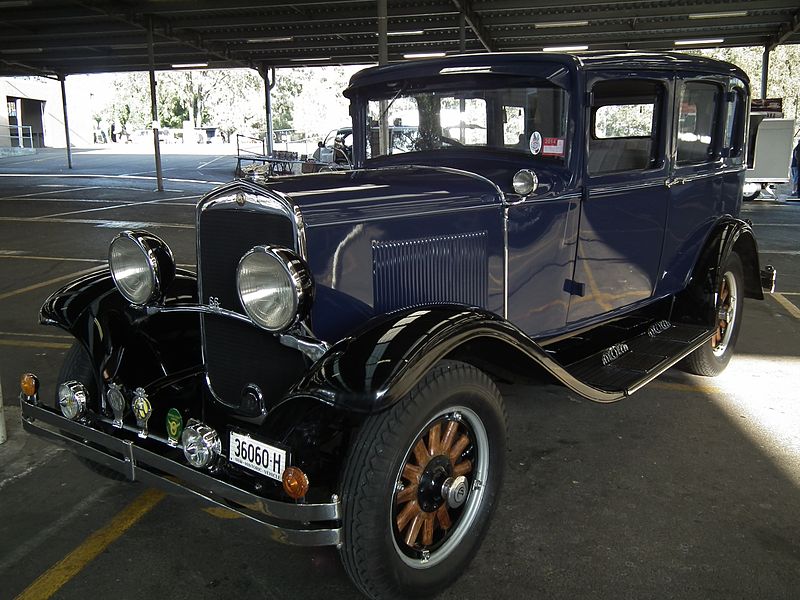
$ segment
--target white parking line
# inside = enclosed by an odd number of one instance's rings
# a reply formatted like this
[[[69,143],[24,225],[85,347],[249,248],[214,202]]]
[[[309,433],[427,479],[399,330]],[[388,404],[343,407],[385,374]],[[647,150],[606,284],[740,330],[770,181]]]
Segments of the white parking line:
[[[34,192],[26,194],[15,194],[14,196],[6,197],[0,197],[0,200],[9,199],[13,199],[27,197],[31,197],[35,196],[59,193],[67,191],[83,191],[95,189],[100,189],[100,186],[89,186],[73,188],[69,188],[68,186],[62,186],[62,189],[53,190],[41,192]]]
[[[78,214],[103,211],[129,207],[133,205],[138,206],[160,203],[167,206],[178,206],[175,204],[166,204],[171,200],[182,200],[188,197],[174,197],[172,198],[157,199],[146,201],[119,204],[108,206],[57,213],[46,215],[39,217],[34,217],[34,219],[39,220]],[[181,205],[195,206],[193,204],[185,203]],[[189,197],[201,197],[201,194]]]
[[[105,174],[79,174],[75,173],[67,174],[62,173],[57,176],[63,178],[96,179],[130,179],[151,181],[155,181],[157,178],[153,176],[111,175]],[[227,182],[223,181],[174,178],[163,178],[164,181],[188,183],[194,183],[216,185],[220,185]],[[43,174],[0,173],[0,177],[19,178],[34,177],[41,178]]]
[[[44,287],[47,287],[51,285],[62,281],[74,279],[80,276],[96,270],[98,267],[93,267],[57,277],[35,284],[7,292],[0,294],[0,300],[2,300]]]
[[[160,223],[144,221],[134,221],[112,220],[88,219],[44,218],[32,218],[0,217],[0,221],[7,222],[34,223],[52,223],[85,224],[105,228],[119,229],[152,228],[167,228],[190,229],[195,228],[194,224],[170,223]]]

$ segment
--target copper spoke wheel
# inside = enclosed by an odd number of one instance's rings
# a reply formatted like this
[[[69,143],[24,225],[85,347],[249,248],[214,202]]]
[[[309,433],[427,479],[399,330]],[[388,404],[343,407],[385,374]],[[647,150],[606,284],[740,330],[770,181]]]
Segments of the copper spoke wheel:
[[[486,432],[477,416],[469,409],[458,407],[439,415],[430,421],[418,435],[407,453],[395,483],[393,525],[396,548],[408,560],[423,564],[444,559],[449,548],[462,537],[473,520],[482,497],[481,486],[486,477],[485,456],[488,451]]]
[[[711,340],[711,345],[715,356],[720,356],[724,354],[730,342],[736,315],[736,308],[738,297],[737,281],[732,272],[726,271],[723,276],[717,301],[717,328]]]

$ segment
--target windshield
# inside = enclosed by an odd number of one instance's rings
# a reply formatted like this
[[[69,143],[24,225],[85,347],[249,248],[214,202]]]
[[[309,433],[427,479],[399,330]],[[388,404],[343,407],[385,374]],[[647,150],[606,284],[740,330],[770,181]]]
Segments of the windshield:
[[[532,87],[529,83],[525,86],[484,89],[455,89],[397,92],[390,97],[370,99],[367,105],[369,126],[366,141],[368,158],[414,152],[446,151],[454,148],[472,150],[499,150],[559,161],[564,161],[567,145],[567,94],[563,89],[547,84]],[[381,120],[384,124],[384,132],[381,136]]]

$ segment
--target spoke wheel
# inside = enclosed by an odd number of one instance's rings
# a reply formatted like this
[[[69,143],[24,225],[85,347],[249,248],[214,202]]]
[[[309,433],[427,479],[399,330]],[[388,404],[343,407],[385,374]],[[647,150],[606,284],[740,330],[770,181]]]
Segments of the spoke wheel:
[[[724,354],[730,342],[732,334],[735,328],[736,312],[738,297],[738,291],[736,278],[732,271],[726,271],[723,276],[720,288],[717,304],[717,314],[718,324],[717,329],[711,341],[714,355],[718,357]]]
[[[499,392],[488,376],[470,365],[453,361],[442,361],[430,370],[409,394],[389,409],[366,418],[352,442],[344,468],[341,489],[342,498],[343,542],[340,552],[345,569],[353,582],[366,597],[387,600],[434,595],[463,574],[483,539],[501,486],[504,465],[506,415]]]
[[[722,274],[718,282],[713,300],[715,309],[714,322],[714,331],[709,342],[696,349],[679,364],[680,368],[691,373],[704,376],[717,376],[725,369],[733,354],[741,324],[743,305],[741,294],[743,281],[741,259],[733,252],[727,259],[721,270]]]
[[[455,407],[434,417],[422,430],[408,451],[395,481],[394,510],[392,516],[395,546],[403,561],[415,568],[429,568],[444,560],[469,529],[474,520],[482,499],[482,486],[488,475],[488,443],[486,431],[477,415],[467,407]]]

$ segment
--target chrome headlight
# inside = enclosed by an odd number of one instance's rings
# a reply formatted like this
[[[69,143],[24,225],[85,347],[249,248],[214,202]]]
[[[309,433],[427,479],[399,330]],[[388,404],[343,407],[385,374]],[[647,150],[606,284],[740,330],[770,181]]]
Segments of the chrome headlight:
[[[221,442],[218,434],[214,429],[194,419],[190,419],[183,431],[181,436],[181,440],[184,454],[188,462],[193,466],[198,468],[202,468],[210,466],[214,464],[221,453]]]
[[[239,298],[246,313],[257,325],[269,331],[276,332],[285,331],[307,316],[313,297],[313,281],[307,266],[294,252],[286,248],[266,246],[256,246],[243,256],[237,268],[237,285]]]
[[[157,236],[141,230],[122,231],[111,242],[109,250],[109,263],[113,279],[120,293],[132,304],[143,305],[162,299],[164,291],[174,279],[175,265],[172,253],[166,243]]]
[[[78,419],[86,413],[88,400],[88,392],[86,388],[82,383],[73,380],[60,384],[58,391],[58,404],[63,415],[67,418],[73,420]]]

